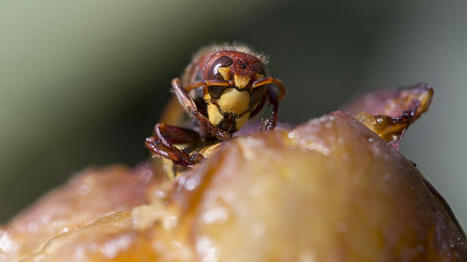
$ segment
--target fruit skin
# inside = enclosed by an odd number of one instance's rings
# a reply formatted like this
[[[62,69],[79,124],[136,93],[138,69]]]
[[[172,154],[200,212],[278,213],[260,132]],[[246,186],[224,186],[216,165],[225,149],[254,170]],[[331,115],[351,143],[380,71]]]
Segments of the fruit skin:
[[[159,167],[160,163],[154,162],[154,166],[147,163],[131,169],[121,166],[85,170],[77,175],[67,184],[50,192],[7,224],[0,228],[0,261],[139,261],[265,261],[467,261],[466,237],[447,204],[410,161],[368,128],[344,112],[338,111],[307,122],[291,130],[277,130],[240,136],[228,141],[217,153],[172,182]]]
[[[384,89],[371,92],[358,98],[343,106],[342,110],[350,114],[378,135],[387,142],[392,144],[397,150],[404,134],[408,127],[413,123],[424,113],[429,109],[434,95],[434,91],[430,84],[426,83],[419,83],[414,85],[406,87],[402,87],[397,89]]]
[[[182,216],[187,218],[184,227],[189,229],[189,237],[195,246],[207,246],[221,260],[228,258],[232,261],[313,261],[465,261],[467,257],[464,234],[454,221],[446,207],[428,187],[419,171],[395,149],[350,116],[339,111],[310,121],[289,132],[280,131],[257,135],[236,140],[198,169],[179,182],[179,189],[174,196],[182,210]],[[200,258],[206,258],[211,253],[197,251]]]

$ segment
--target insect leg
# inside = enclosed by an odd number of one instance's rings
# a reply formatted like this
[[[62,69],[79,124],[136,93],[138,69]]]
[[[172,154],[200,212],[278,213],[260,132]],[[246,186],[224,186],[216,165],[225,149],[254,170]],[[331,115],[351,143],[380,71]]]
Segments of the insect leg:
[[[252,118],[258,114],[264,106],[265,102],[267,98],[265,95],[261,101],[250,114],[249,118]]]
[[[173,147],[172,144],[178,144],[193,143],[197,142],[201,140],[199,134],[192,130],[184,128],[168,125],[161,123],[155,124],[154,131],[155,135],[162,141],[162,143],[168,147]]]
[[[209,120],[202,114],[198,110],[194,101],[186,92],[182,87],[179,78],[172,79],[172,85],[174,92],[178,99],[180,103],[184,108],[188,112],[192,114],[201,124],[206,127],[210,135],[221,141],[230,139],[231,135],[227,131],[223,130],[209,122]]]
[[[230,84],[228,81],[222,80],[203,80],[190,85],[186,87],[184,87],[184,89],[186,92],[190,92],[192,90],[202,86],[223,86],[227,87],[231,85]]]
[[[145,143],[146,148],[151,152],[154,154],[158,155],[171,160],[172,161],[176,164],[181,165],[187,167],[192,167],[194,163],[191,161],[189,155],[179,150],[174,150],[171,148],[167,147],[163,144],[162,144],[161,140],[154,136],[149,136],[151,137],[146,138]]]
[[[275,92],[270,88],[269,88],[267,92],[268,94],[268,98],[273,107],[272,110],[271,117],[262,121],[262,125],[261,128],[263,131],[266,130],[271,130],[275,128],[277,124],[278,118],[278,111],[279,103],[278,98]]]
[[[155,125],[155,126],[153,135],[147,138],[145,144],[148,149],[153,153],[169,159],[175,163],[180,165],[190,167],[198,161],[202,159],[197,154],[193,155],[196,157],[190,157],[190,155],[177,148],[172,144],[176,144],[195,143],[201,139],[199,135],[195,132],[191,130],[159,123]]]
[[[253,88],[257,88],[257,87],[269,84],[272,84],[278,87],[279,89],[279,93],[277,96],[277,100],[280,100],[285,96],[286,92],[286,88],[283,83],[279,80],[273,77],[269,76],[255,81],[252,85]]]

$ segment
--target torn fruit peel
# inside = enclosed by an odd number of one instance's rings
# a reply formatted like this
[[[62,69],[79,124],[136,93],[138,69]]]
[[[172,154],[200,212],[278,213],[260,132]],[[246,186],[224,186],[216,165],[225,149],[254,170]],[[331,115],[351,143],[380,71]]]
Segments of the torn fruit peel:
[[[403,88],[382,90],[370,93],[358,99],[343,107],[343,110],[351,114],[359,121],[380,136],[384,140],[393,145],[397,150],[403,135],[409,126],[425,112],[428,110],[432,100],[434,91],[429,84],[421,83],[412,86]]]

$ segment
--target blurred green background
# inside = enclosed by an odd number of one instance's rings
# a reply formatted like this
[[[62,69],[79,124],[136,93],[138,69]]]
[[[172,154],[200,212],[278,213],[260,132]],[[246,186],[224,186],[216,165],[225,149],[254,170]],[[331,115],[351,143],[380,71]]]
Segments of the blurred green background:
[[[380,1],[372,0],[340,1],[280,1],[260,0],[238,1],[136,1],[110,0],[69,2],[54,0],[30,1],[5,0],[0,3],[0,221],[5,221],[49,189],[67,180],[70,175],[90,166],[118,163],[136,165],[148,156],[143,144],[169,96],[170,80],[181,73],[198,47],[211,43],[235,40],[245,43],[271,56],[270,72],[285,82],[289,92],[282,104],[280,119],[297,123],[336,109],[349,98],[372,88],[413,84],[422,81],[429,81],[435,87],[435,99],[429,112],[410,129],[400,151],[410,158],[450,203],[462,224],[467,226],[467,174],[467,120],[466,115],[467,81],[467,1]]]

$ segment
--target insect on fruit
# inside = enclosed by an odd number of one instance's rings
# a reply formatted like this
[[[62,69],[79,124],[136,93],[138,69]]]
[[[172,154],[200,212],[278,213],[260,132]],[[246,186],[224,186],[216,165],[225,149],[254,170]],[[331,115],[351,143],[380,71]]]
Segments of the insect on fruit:
[[[145,144],[149,151],[170,160],[175,164],[187,167],[191,167],[196,163],[204,158],[203,154],[223,141],[230,139],[233,133],[240,129],[247,120],[258,114],[268,100],[272,107],[271,117],[262,122],[261,130],[270,130],[276,127],[278,116],[278,104],[285,94],[285,87],[282,82],[271,76],[267,76],[265,70],[266,61],[263,56],[259,55],[242,45],[226,45],[228,44],[201,49],[195,56],[184,72],[182,79],[176,78],[171,81],[173,91],[184,112],[188,113],[195,120],[193,125],[187,128],[161,123],[155,125],[153,134],[145,140]],[[171,123],[181,124],[171,118],[178,118],[173,101],[172,105],[167,108],[162,119],[168,119]]]

